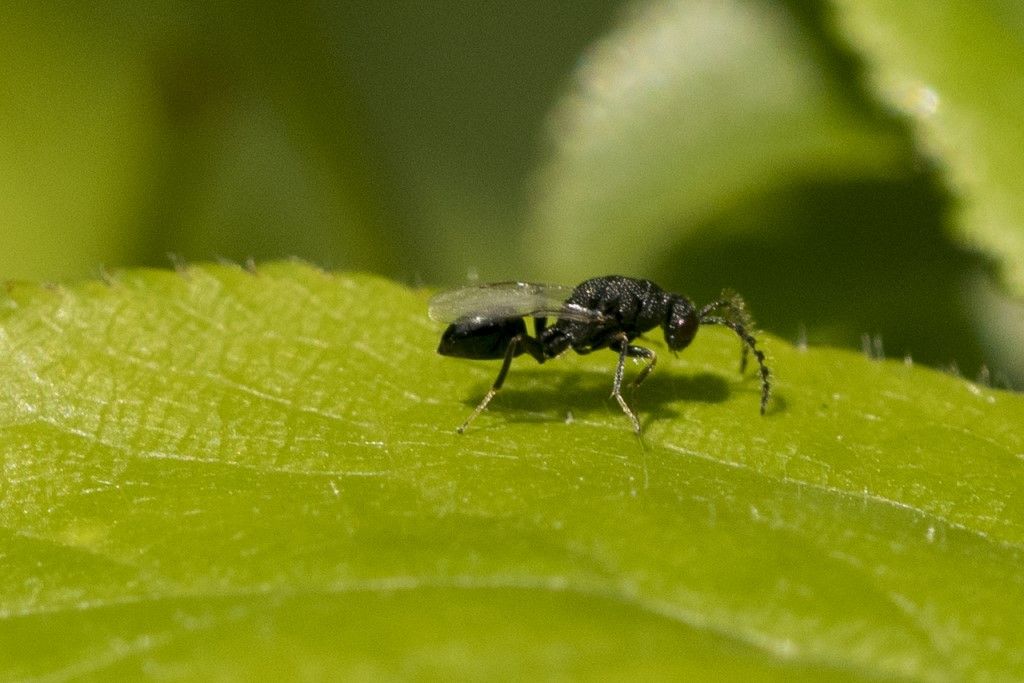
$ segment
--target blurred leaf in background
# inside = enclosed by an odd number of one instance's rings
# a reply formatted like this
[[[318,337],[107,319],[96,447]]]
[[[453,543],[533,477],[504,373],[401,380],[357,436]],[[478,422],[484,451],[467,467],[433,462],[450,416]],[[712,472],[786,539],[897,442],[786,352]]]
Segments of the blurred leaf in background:
[[[876,0],[835,0],[835,18],[844,38],[864,56],[870,85],[881,101],[908,116],[918,147],[934,161],[955,200],[944,224],[959,242],[983,251],[991,260],[999,279],[977,271],[960,283],[962,299],[975,329],[980,331],[985,356],[1019,388],[1024,387],[1024,364],[1020,351],[1024,342],[1024,153],[1024,132],[1019,105],[1024,99],[1024,3],[995,0],[975,3],[954,1],[889,3]]]
[[[484,279],[576,280],[605,271],[647,275],[703,301],[729,285],[745,292],[765,329],[815,342],[858,346],[862,334],[879,335],[888,353],[974,373],[986,361],[1004,382],[1024,385],[1016,351],[1022,342],[1019,304],[1004,293],[1024,261],[1019,118],[1021,15],[1010,3],[919,3],[667,0],[640,2],[458,2],[249,4],[243,9],[168,1],[148,5],[62,3],[0,9],[0,71],[6,93],[0,111],[2,277],[70,279],[94,274],[101,265],[165,264],[168,251],[192,260],[301,256],[330,267],[371,270],[404,280],[457,284],[473,271]]]
[[[73,2],[58,10],[49,4],[4,3],[0,9],[0,198],[0,278],[66,278],[94,274],[101,263],[131,263],[139,257],[144,240],[136,211],[147,195],[146,177],[152,172],[151,143],[158,134],[152,80],[137,56],[145,43],[142,33],[132,36]]]
[[[641,6],[612,33],[591,49],[578,72],[576,86],[562,102],[554,121],[556,150],[540,185],[537,235],[547,268],[571,280],[579,279],[589,267],[639,269],[697,231],[706,220],[807,178],[820,182],[866,174],[892,174],[907,151],[896,131],[842,88],[840,68],[831,70],[814,53],[813,37],[783,5],[695,0],[691,2],[652,2]],[[718,231],[735,233],[770,232],[750,225]],[[745,215],[762,213],[752,206],[745,206]],[[570,259],[557,246],[570,245]]]
[[[618,3],[606,1],[560,8],[544,3],[461,3],[301,3],[282,8],[273,3],[250,3],[244,9],[169,2],[141,9],[130,3],[92,8],[73,4],[0,10],[0,30],[13,79],[4,112],[6,127],[16,132],[0,150],[0,168],[25,179],[12,187],[5,220],[17,227],[19,237],[0,258],[0,275],[26,278],[73,278],[95,273],[99,265],[166,264],[168,251],[192,260],[301,256],[327,266],[374,270],[404,279],[457,280],[470,268],[493,271],[496,263],[517,271],[516,232],[530,170],[536,164],[543,119],[583,49],[607,27]],[[32,181],[23,167],[37,177],[60,174],[64,186]],[[71,201],[100,205],[108,213],[92,216]],[[88,229],[99,246],[86,250],[81,240]],[[94,157],[112,157],[114,169],[98,168]],[[53,109],[53,99],[66,103],[67,112]],[[49,132],[58,128],[75,146]],[[112,148],[109,152],[91,139],[98,137]],[[32,48],[46,43],[52,56]]]

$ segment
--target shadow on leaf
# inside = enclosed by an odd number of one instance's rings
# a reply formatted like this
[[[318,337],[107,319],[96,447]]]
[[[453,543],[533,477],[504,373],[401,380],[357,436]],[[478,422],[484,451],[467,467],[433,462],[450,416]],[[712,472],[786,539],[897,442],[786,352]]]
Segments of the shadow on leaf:
[[[500,414],[510,422],[540,422],[565,421],[570,414],[577,420],[594,414],[622,416],[621,410],[611,395],[611,374],[571,370],[553,371],[546,368],[519,372],[509,376],[504,387],[488,406],[488,412]],[[687,403],[722,403],[738,388],[717,374],[705,373],[690,376],[664,373],[651,375],[637,390],[630,387],[628,375],[622,395],[638,414],[645,425],[651,421],[678,417]],[[488,390],[489,384],[480,384],[462,401],[470,411]],[[530,388],[516,388],[516,384]]]

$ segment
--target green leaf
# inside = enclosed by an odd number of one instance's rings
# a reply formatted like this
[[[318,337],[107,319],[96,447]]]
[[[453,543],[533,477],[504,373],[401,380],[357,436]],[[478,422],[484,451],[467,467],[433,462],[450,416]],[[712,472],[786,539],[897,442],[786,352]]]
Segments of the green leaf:
[[[738,343],[726,330],[706,329],[678,360],[668,354],[632,401],[646,427],[640,442],[608,394],[614,358],[609,353],[566,357],[541,368],[520,358],[492,407],[461,437],[453,432],[492,380],[496,365],[436,356],[437,328],[424,317],[427,295],[370,276],[330,275],[299,264],[275,264],[251,273],[227,266],[119,273],[112,281],[57,288],[11,284],[0,302],[0,653],[0,679],[77,676],[204,678],[443,676],[463,677],[640,676],[1006,678],[1024,677],[1021,561],[1024,548],[1022,397],[982,388],[929,370],[827,349],[800,350],[763,336],[777,380],[770,414],[759,418],[757,379],[737,375]]]
[[[958,199],[957,233],[965,243],[985,251],[1002,266],[1005,281],[1016,296],[1024,296],[1024,154],[1024,129],[1020,124],[1020,104],[1024,99],[1024,81],[1019,76],[1024,66],[1024,7],[1019,3],[991,0],[972,2],[914,0],[896,3],[873,0],[834,0],[835,14],[839,27],[867,64],[870,82],[881,99],[910,118],[922,148],[939,164]]]
[[[891,173],[906,155],[906,146],[889,124],[861,108],[837,74],[816,57],[817,48],[809,31],[778,3],[667,2],[656,0],[640,4],[617,28],[589,50],[576,73],[574,87],[565,95],[552,120],[555,149],[538,185],[533,229],[527,240],[543,272],[556,280],[575,281],[586,272],[641,272],[681,240],[739,204],[810,178],[820,180]],[[573,245],[577,260],[565,258],[566,245]]]
[[[146,63],[138,58],[150,46],[147,22],[131,22],[132,31],[119,32],[109,10],[89,4],[4,4],[0,9],[0,72],[3,76],[3,96],[0,108],[0,213],[3,217],[0,273],[4,277],[65,278],[95,274],[98,264],[126,263],[138,254],[143,237],[133,230],[139,200],[146,190],[146,179],[153,166],[149,145],[156,131],[158,115]]]

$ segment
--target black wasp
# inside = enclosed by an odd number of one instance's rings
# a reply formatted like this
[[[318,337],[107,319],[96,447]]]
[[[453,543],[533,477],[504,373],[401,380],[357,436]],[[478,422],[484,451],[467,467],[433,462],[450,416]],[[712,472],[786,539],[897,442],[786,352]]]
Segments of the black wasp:
[[[752,320],[740,295],[728,293],[698,310],[685,296],[666,292],[650,280],[616,276],[603,276],[587,280],[573,288],[557,285],[509,282],[473,286],[439,293],[429,303],[429,316],[436,321],[450,323],[443,335],[437,352],[442,355],[474,359],[503,359],[503,364],[490,390],[457,431],[461,433],[486,407],[503,385],[513,358],[527,352],[540,364],[570,349],[581,355],[606,347],[619,354],[611,392],[639,435],[641,422],[620,393],[626,357],[643,358],[647,363],[631,384],[637,388],[654,368],[657,358],[653,350],[631,344],[635,338],[660,325],[669,349],[676,352],[689,346],[700,325],[721,325],[732,329],[743,342],[740,367],[741,374],[745,369],[748,349],[754,354],[759,366],[762,385],[760,411],[763,416],[770,394],[770,372],[752,334]],[[534,318],[535,336],[528,335],[525,318]],[[549,326],[548,318],[556,321]]]

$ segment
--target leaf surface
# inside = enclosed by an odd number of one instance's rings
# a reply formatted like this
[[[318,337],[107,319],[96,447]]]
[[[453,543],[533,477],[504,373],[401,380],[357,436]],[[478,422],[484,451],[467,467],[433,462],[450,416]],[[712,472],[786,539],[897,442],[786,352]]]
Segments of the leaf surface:
[[[134,271],[63,289],[11,284],[0,302],[0,567],[0,678],[67,679],[86,674],[164,678],[453,675],[467,677],[718,675],[749,678],[1024,677],[1024,631],[1018,609],[1024,598],[1023,399],[928,370],[827,349],[798,350],[775,338],[761,337],[778,380],[770,414],[758,417],[756,378],[737,375],[738,342],[724,330],[706,329],[678,359],[662,352],[658,369],[631,399],[645,425],[642,443],[608,395],[614,358],[608,353],[564,357],[542,367],[517,359],[504,390],[464,436],[453,432],[493,379],[497,364],[437,357],[438,328],[425,317],[429,294],[363,275],[333,275],[291,263],[263,266],[254,274],[227,266],[198,266],[183,272]]]

